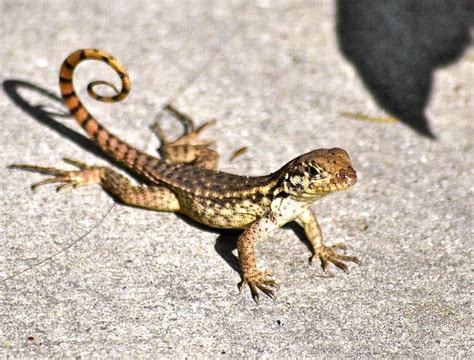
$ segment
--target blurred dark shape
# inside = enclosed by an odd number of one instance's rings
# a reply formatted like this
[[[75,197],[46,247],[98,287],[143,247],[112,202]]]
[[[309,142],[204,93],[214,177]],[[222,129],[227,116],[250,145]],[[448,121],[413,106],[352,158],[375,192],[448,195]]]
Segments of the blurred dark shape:
[[[344,54],[355,66],[359,74],[379,105],[424,136],[435,138],[425,115],[425,108],[429,99],[432,82],[432,74],[435,68],[448,64],[457,59],[471,42],[469,28],[474,25],[474,0],[392,0],[388,1],[372,0],[337,0],[337,30],[340,46]]]
[[[62,136],[69,139],[85,150],[89,151],[104,159],[108,159],[100,148],[89,139],[55,120],[54,117],[70,117],[72,120],[72,116],[63,109],[52,111],[46,110],[49,108],[55,108],[57,104],[63,105],[63,100],[59,96],[52,92],[28,81],[11,79],[7,79],[2,83],[5,93],[14,103],[35,120],[53,130]],[[49,105],[41,104],[35,105],[30,98],[29,92],[35,93],[44,97],[43,101],[48,101]]]

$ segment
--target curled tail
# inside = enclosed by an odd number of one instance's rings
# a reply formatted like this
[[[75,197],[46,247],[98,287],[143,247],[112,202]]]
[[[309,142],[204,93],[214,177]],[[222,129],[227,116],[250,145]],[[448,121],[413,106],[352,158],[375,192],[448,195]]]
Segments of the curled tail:
[[[76,93],[73,84],[73,75],[76,68],[83,60],[96,60],[104,62],[113,68],[120,77],[122,84],[120,92],[111,84],[105,81],[94,81],[89,84],[87,88],[89,95],[98,101],[109,102],[115,102],[123,100],[128,94],[131,88],[130,80],[125,69],[118,60],[111,55],[103,51],[95,49],[84,49],[75,51],[66,58],[61,67],[60,74],[60,90],[64,101],[69,110],[74,116],[76,120],[94,142],[98,144],[101,149],[113,158],[128,167],[139,171],[147,161],[154,158],[137,150],[111,133],[100,124],[92,115],[83,104]],[[93,88],[98,85],[106,85],[111,87],[118,93],[113,96],[102,96],[97,94]]]

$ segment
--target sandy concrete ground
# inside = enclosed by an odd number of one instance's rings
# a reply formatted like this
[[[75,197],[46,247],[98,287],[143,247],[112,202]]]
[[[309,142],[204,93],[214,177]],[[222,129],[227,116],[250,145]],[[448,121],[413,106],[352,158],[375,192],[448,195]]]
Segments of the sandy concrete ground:
[[[472,357],[472,266],[473,144],[472,137],[474,50],[469,47],[456,62],[435,71],[427,114],[438,141],[424,139],[402,124],[369,122],[343,117],[345,111],[384,116],[337,45],[334,3],[320,0],[317,5],[259,2],[206,3],[144,2],[2,1],[1,81],[0,224],[0,357],[176,357],[282,357],[353,358],[357,357],[464,358]],[[69,117],[60,116],[66,108],[57,100],[59,64],[72,50],[93,46],[110,51],[125,64],[133,80],[133,91],[123,104],[105,105],[85,100],[94,113],[107,127],[141,149],[154,153],[158,143],[149,128],[168,100],[200,122],[213,117],[219,121],[207,133],[222,155],[221,170],[254,175],[270,172],[301,153],[320,147],[344,147],[351,155],[360,180],[351,191],[334,194],[313,205],[328,243],[348,242],[364,264],[352,267],[349,276],[330,268],[335,277],[321,278],[318,266],[308,264],[309,250],[294,226],[279,230],[257,245],[260,267],[271,267],[281,284],[276,301],[265,299],[256,306],[247,290],[238,294],[239,275],[235,269],[235,234],[204,229],[173,214],[152,212],[119,205],[95,186],[57,194],[51,186],[32,193],[28,185],[43,178],[39,175],[5,169],[12,162],[62,166],[61,158],[66,156],[97,164],[105,161],[89,150],[79,128]],[[113,78],[110,70],[98,63],[87,63],[77,75],[77,85],[83,89],[92,78]],[[233,162],[228,161],[230,154],[243,145],[250,149]],[[177,134],[176,123],[164,115],[165,128]]]

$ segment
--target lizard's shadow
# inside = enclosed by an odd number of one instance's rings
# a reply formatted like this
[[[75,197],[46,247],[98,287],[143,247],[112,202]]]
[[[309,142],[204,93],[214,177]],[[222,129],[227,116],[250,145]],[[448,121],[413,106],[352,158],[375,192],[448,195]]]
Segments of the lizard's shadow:
[[[232,253],[237,247],[237,240],[239,236],[244,230],[215,229],[196,222],[189,218],[181,214],[177,214],[178,217],[190,225],[198,228],[203,231],[211,232],[219,234],[218,238],[216,239],[215,248],[216,252],[224,259],[231,268],[241,275],[242,275],[240,270],[237,256]],[[282,228],[288,230],[292,230],[300,241],[305,244],[309,251],[312,251],[311,245],[307,239],[303,228],[294,221],[283,226]]]
[[[232,269],[241,274],[237,257],[233,253],[237,246],[237,241],[238,237],[242,232],[242,230],[222,229],[218,229],[207,226],[197,222],[182,214],[176,213],[178,217],[189,225],[197,228],[202,231],[218,234],[214,247],[216,251],[226,262]]]
[[[3,89],[12,102],[37,121],[72,141],[83,149],[93,153],[97,156],[106,160],[110,160],[99,148],[99,147],[86,137],[80,134],[55,120],[52,116],[69,117],[70,115],[65,112],[53,112],[46,110],[46,105],[42,104],[34,104],[27,100],[27,97],[22,95],[21,92],[23,90],[35,92],[43,96],[57,105],[56,103],[63,104],[62,99],[54,93],[39,86],[26,81],[20,80],[8,79],[3,82]]]
[[[59,105],[63,106],[63,100],[57,95],[50,91],[32,83],[24,80],[9,79],[4,81],[2,85],[5,92],[12,102],[33,118],[42,124],[55,131],[62,136],[70,140],[83,149],[108,162],[122,169],[135,179],[143,182],[143,179],[139,179],[135,174],[122,166],[112,158],[108,156],[92,141],[87,137],[73,130],[57,121],[52,117],[70,118],[74,124],[75,122],[67,110],[62,113],[60,109],[53,111],[46,110],[48,106],[54,108]],[[35,104],[26,96],[21,93],[24,91],[34,92],[44,97],[52,103],[46,103]]]

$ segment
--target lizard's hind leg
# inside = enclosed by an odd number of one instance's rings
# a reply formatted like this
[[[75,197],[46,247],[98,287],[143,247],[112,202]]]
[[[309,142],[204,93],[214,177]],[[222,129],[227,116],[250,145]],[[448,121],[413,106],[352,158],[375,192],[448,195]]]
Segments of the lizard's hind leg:
[[[188,116],[180,112],[171,105],[167,105],[165,109],[181,122],[185,128],[184,134],[174,141],[169,141],[161,128],[157,124],[155,128],[156,133],[162,145],[158,150],[162,158],[170,161],[174,163],[188,164],[199,167],[210,169],[217,169],[219,157],[218,153],[209,147],[215,142],[211,141],[201,140],[198,137],[203,130],[216,122],[213,120],[207,122],[195,129],[194,121]]]
[[[51,177],[41,181],[32,185],[33,190],[40,186],[52,183],[60,183],[55,190],[59,191],[69,188],[74,188],[89,185],[98,184],[118,200],[128,205],[162,211],[168,211],[175,212],[179,210],[179,204],[178,200],[172,191],[165,187],[140,185],[138,186],[133,185],[127,178],[109,167],[90,166],[78,161],[65,158],[64,161],[78,168],[80,170],[66,170],[49,167],[19,164],[10,165],[9,168],[18,169],[50,175]]]

